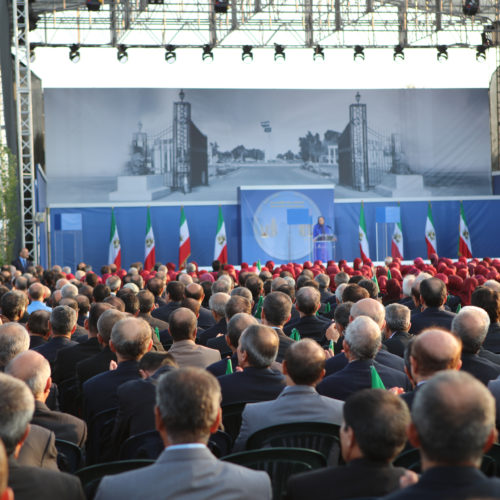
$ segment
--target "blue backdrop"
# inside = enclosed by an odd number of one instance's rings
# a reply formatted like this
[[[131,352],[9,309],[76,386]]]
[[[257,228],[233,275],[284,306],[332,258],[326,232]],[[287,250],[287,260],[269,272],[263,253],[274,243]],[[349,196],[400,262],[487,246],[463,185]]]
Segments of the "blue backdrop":
[[[67,213],[82,213],[82,259],[97,270],[107,262],[111,217],[111,207],[64,208],[60,207],[51,209],[52,228],[56,215]],[[463,200],[464,209],[471,235],[473,256],[500,256],[500,233],[498,229],[498,220],[500,213],[500,199],[491,198]],[[192,259],[200,265],[210,265],[213,259],[215,237],[217,226],[218,205],[194,205],[184,207],[191,237]],[[146,228],[146,206],[140,207],[115,207],[115,215],[122,248],[122,264],[127,268],[132,262],[144,260],[144,240]],[[151,215],[156,244],[156,257],[159,262],[178,262],[179,224],[180,206],[159,206],[151,206]],[[358,226],[360,202],[335,202],[333,206],[335,231],[338,237],[336,259],[344,258],[350,261],[359,256]],[[427,201],[407,201],[401,203],[401,218],[404,241],[404,259],[413,259],[418,256],[426,257],[424,231],[427,212]],[[437,237],[437,248],[440,255],[456,259],[458,250],[459,200],[432,201],[432,208]],[[241,260],[240,207],[236,204],[222,206],[227,236],[229,262],[239,264]],[[365,201],[364,206],[371,257],[375,260],[375,224],[376,208],[382,206],[396,206],[397,202],[378,201],[374,202]],[[58,264],[75,267],[76,261],[71,245],[68,243]],[[52,245],[52,264],[56,263],[53,244]],[[53,243],[55,232],[50,236]]]

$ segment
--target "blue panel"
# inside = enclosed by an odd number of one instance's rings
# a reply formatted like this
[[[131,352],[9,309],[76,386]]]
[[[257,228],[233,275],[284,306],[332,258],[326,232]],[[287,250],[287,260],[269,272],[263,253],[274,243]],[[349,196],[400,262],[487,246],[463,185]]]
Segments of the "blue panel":
[[[500,175],[494,175],[496,176],[492,176],[492,186],[493,194],[495,195],[499,195],[500,193]]]
[[[312,217],[311,217],[308,209],[287,209],[287,224],[291,225],[312,224]]]
[[[81,213],[73,213],[71,214],[61,214],[61,231],[82,231],[82,217]]]
[[[396,223],[400,222],[400,207],[383,206],[385,207],[376,207],[376,223]]]

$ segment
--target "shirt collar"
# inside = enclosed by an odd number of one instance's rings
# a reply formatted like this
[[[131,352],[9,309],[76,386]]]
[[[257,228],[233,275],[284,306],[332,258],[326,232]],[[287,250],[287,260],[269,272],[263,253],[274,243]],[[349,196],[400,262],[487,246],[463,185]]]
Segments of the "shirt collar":
[[[186,443],[184,444],[171,445],[166,449],[170,450],[189,449],[205,449],[207,445],[200,443]]]

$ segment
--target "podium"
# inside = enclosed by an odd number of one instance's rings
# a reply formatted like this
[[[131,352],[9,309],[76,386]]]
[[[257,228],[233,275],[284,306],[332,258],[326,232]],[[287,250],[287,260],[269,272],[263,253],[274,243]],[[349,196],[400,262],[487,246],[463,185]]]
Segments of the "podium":
[[[329,260],[336,260],[336,243],[337,239],[336,235],[332,234],[322,234],[312,239],[313,243],[313,260],[320,260],[325,263]]]
[[[376,207],[376,257],[377,261],[383,261],[386,257],[391,255],[391,244],[394,225],[400,222],[400,207],[390,206]]]

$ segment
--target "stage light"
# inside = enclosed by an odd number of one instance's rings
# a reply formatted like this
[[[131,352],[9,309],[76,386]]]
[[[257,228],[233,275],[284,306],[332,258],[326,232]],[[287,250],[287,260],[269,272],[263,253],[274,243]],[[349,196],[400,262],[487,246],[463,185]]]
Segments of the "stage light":
[[[486,51],[487,47],[483,45],[478,45],[480,46],[477,46],[476,56],[476,60],[479,62],[485,62],[486,60]]]
[[[126,63],[128,60],[128,56],[127,49],[125,45],[121,44],[122,45],[118,45],[117,50],[118,50],[117,54],[117,58],[120,63]]]
[[[322,62],[325,60],[324,49],[319,45],[318,45],[314,48],[313,59],[316,62]]]
[[[29,55],[29,59],[32,64],[36,59],[35,48],[32,46],[30,46]]]
[[[283,45],[277,44],[275,42],[275,49],[274,58],[275,62],[280,62],[278,63],[284,62],[286,58],[285,53],[285,48]]]
[[[164,48],[166,49],[165,56],[165,61],[170,64],[173,64],[176,60],[175,46],[171,45],[168,45]]]
[[[80,51],[79,53],[80,46],[77,44],[72,44],[70,48],[69,58],[71,62],[76,63],[80,62]]]
[[[99,11],[101,7],[102,3],[101,0],[86,0],[86,4],[88,11]]]
[[[228,1],[226,0],[213,0],[214,9],[215,13],[227,13],[228,7]]]
[[[209,44],[207,44],[203,46],[203,50],[202,59],[204,62],[210,63],[213,61],[214,57],[213,53],[212,48]]]
[[[479,0],[465,0],[463,4],[463,11],[464,15],[470,16],[474,16],[478,13],[479,9]]]
[[[403,46],[399,44],[394,47],[394,52],[393,57],[394,61],[402,61],[405,59],[404,50]]]
[[[243,62],[247,63],[251,63],[253,60],[252,46],[248,45],[246,45],[242,47],[242,55],[241,57]]]
[[[354,48],[354,57],[353,55],[354,61],[363,61],[365,60],[364,47],[360,46],[361,45],[356,45]]]
[[[443,62],[448,60],[448,55],[447,46],[445,45],[438,45],[437,48],[438,53],[437,54],[437,58],[438,62]]]

